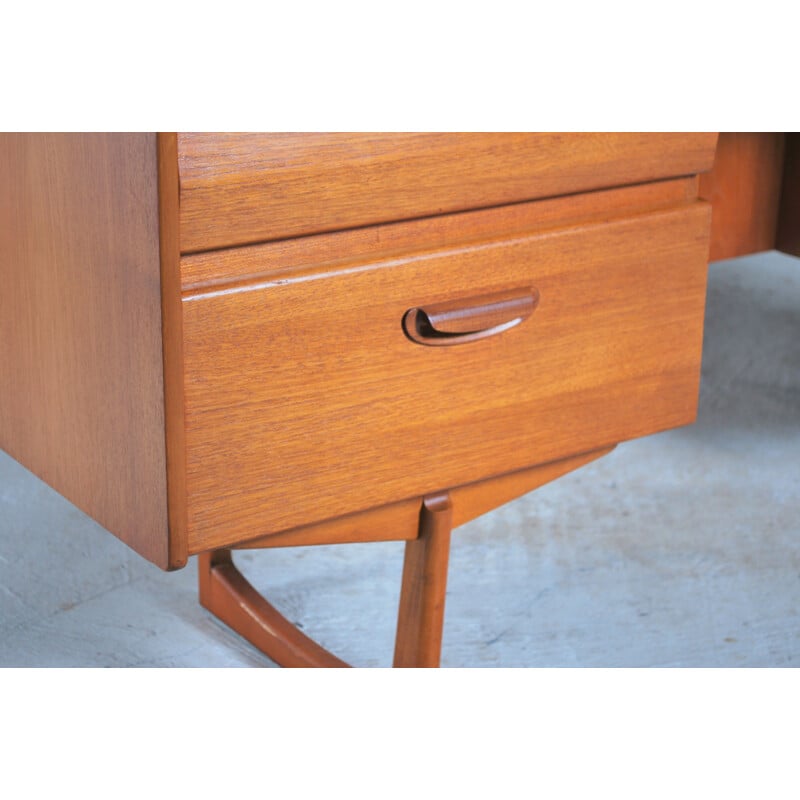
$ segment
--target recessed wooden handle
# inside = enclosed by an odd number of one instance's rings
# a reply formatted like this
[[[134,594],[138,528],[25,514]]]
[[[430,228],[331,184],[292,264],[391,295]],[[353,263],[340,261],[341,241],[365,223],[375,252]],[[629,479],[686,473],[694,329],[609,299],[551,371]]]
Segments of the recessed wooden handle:
[[[403,318],[403,329],[408,337],[419,344],[435,346],[463,344],[503,332],[519,324],[529,317],[539,303],[539,291],[533,287],[439,304],[408,309]]]

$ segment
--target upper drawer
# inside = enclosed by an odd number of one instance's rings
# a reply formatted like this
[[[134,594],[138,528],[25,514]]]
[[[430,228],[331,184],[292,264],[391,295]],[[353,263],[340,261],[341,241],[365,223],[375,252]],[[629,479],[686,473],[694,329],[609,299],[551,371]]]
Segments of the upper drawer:
[[[182,133],[177,135],[180,182],[180,231],[182,252],[192,252],[477,208],[703,172],[712,167],[716,138],[714,133],[391,133],[354,133],[258,134]]]
[[[197,552],[478,480],[590,450],[693,420],[697,403],[708,242],[709,206],[699,203],[667,211],[377,260],[299,269],[248,283],[183,296],[189,549]],[[422,308],[443,336],[463,336],[457,346],[428,346],[407,334],[410,310]],[[529,313],[535,296],[539,304],[521,324],[502,330],[504,323]],[[496,335],[470,338],[470,331],[497,327]]]

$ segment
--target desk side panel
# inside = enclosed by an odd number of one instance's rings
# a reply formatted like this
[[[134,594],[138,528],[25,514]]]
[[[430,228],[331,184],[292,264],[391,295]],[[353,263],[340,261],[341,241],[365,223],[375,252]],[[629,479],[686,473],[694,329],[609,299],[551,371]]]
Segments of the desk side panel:
[[[713,204],[709,260],[714,262],[775,248],[784,157],[784,133],[724,132],[719,135],[713,170],[700,177],[700,196]]]
[[[0,145],[0,447],[135,550],[161,567],[177,566],[169,556],[165,440],[157,149],[155,134],[2,134]]]

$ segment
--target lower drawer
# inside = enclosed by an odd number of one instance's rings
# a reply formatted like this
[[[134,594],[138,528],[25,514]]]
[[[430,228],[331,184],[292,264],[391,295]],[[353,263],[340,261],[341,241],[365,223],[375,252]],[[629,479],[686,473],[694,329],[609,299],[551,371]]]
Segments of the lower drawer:
[[[334,271],[308,268],[257,283],[188,296],[183,301],[189,550],[196,552],[485,478],[690,422],[695,416],[699,379],[710,213],[708,205],[699,203],[670,211],[403,256],[377,262],[343,264]],[[402,323],[410,309],[445,310],[438,320],[450,334],[468,331],[472,321],[446,311],[454,302],[469,311],[488,297],[491,314],[476,317],[478,327],[487,328],[515,315],[499,301],[530,291],[539,303],[526,320],[484,338],[466,336],[453,346],[428,346],[407,335]]]

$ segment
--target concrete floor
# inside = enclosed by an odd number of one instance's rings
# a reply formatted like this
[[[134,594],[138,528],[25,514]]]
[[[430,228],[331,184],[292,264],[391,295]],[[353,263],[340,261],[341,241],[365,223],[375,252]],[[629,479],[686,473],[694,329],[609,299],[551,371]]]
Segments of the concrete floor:
[[[700,410],[696,425],[621,445],[611,455],[467,525],[454,533],[443,647],[443,666],[794,666],[800,658],[800,262],[773,252],[711,265]],[[0,451],[0,666],[271,666],[270,662],[197,605],[195,560],[183,571],[165,574],[144,561]],[[256,585],[288,616],[342,658],[360,666],[390,666],[403,545],[388,543],[242,553],[238,562]]]

